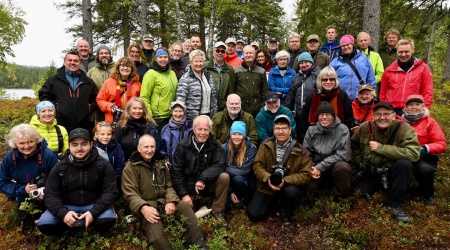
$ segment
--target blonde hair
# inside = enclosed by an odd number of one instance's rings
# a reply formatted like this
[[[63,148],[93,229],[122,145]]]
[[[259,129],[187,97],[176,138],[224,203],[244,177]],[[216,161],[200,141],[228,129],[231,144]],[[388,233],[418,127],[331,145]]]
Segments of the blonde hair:
[[[229,153],[228,158],[228,166],[231,166],[233,162],[234,159],[238,167],[242,167],[245,157],[247,148],[245,140],[245,136],[244,139],[241,144],[239,148],[238,152],[235,156],[234,151],[234,145],[231,139],[229,140],[228,145],[228,149]]]
[[[95,126],[93,130],[94,137],[94,141],[97,141],[97,137],[94,135],[98,132],[99,132],[102,127],[110,127],[112,131],[111,131],[113,136],[112,137],[113,140],[114,136],[115,129],[113,125],[105,121],[100,121],[102,122],[98,122]]]
[[[156,121],[151,117],[145,104],[145,103],[142,98],[138,97],[132,97],[127,103],[125,107],[124,112],[121,117],[118,123],[121,127],[125,127],[129,119],[131,118],[130,111],[132,105],[137,102],[140,103],[143,108],[144,114],[143,113],[143,118],[149,123],[153,123],[156,125],[157,125]]]
[[[414,45],[414,41],[411,39],[402,39],[400,40],[399,40],[396,46],[398,49],[398,46],[403,45],[411,45],[413,51],[415,47]]]
[[[330,77],[330,76],[335,78],[336,85],[335,85],[334,89],[340,88],[339,87],[340,83],[336,72],[332,66],[323,67],[325,68],[321,70],[317,78],[316,83],[317,88],[320,92],[323,90],[322,83],[322,78],[324,78],[326,76]]]
[[[393,34],[397,36],[398,40],[402,39],[401,35],[399,31],[395,29],[392,29],[387,32],[386,33],[384,37],[384,40],[387,41],[387,37],[391,34]]]
[[[198,49],[194,50],[189,53],[189,60],[191,63],[194,58],[194,57],[198,56],[200,56],[204,59],[202,60],[205,61],[205,53],[202,51]]]
[[[43,139],[39,132],[35,129],[35,127],[29,124],[19,124],[12,128],[9,133],[5,136],[5,139],[11,149],[17,148],[16,144],[16,140],[20,137],[24,137],[31,138],[36,140],[36,143],[40,143]]]

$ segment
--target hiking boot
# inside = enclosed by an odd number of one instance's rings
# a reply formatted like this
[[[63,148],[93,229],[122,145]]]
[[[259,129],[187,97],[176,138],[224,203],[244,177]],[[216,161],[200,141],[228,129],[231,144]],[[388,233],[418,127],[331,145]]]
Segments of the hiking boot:
[[[394,208],[390,207],[390,208],[394,213],[393,217],[394,215],[395,220],[406,223],[408,223],[412,222],[412,219],[405,213],[401,207]]]
[[[433,206],[434,204],[434,202],[432,198],[431,197],[429,198],[423,198],[423,201],[424,205],[429,206]]]
[[[292,208],[289,206],[282,206],[281,211],[281,213],[282,221],[286,224],[290,223],[291,219],[291,218],[293,214]]]
[[[212,211],[212,215],[216,218],[218,218],[222,223],[225,228],[229,227],[228,226],[228,224],[225,218],[223,213],[219,212]]]

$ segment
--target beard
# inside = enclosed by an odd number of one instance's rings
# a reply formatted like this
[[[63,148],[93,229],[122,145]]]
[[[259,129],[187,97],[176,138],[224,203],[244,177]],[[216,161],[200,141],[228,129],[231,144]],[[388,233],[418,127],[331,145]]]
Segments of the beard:
[[[229,115],[236,116],[241,112],[241,109],[239,109],[235,111],[228,108],[227,108]]]

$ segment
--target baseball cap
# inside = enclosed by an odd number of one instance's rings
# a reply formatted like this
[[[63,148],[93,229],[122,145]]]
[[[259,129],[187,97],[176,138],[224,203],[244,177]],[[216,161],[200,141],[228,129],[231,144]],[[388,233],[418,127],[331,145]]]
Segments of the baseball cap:
[[[73,130],[69,133],[69,142],[73,139],[78,138],[82,138],[86,139],[90,141],[90,136],[89,132],[85,129],[81,128],[77,128]]]
[[[259,43],[257,42],[253,42],[249,45],[253,46],[257,46],[255,47],[259,48]]]
[[[307,37],[307,42],[309,42],[311,40],[315,40],[320,41],[319,36],[315,34],[312,34]]]
[[[277,116],[274,118],[274,123],[275,123],[280,120],[284,120],[283,119],[287,121],[289,124],[290,126],[290,118],[286,115],[282,114]]]
[[[232,43],[234,43],[236,46],[236,40],[233,38],[227,38],[225,42],[225,44]]]
[[[173,111],[175,107],[179,106],[180,107],[185,111],[186,110],[186,106],[184,102],[177,100],[175,101],[173,101],[170,106],[170,110]]]
[[[279,99],[279,97],[277,93],[273,91],[271,91],[266,94],[265,102],[271,102],[278,101]]]
[[[213,47],[213,48],[217,48],[221,46],[225,47],[226,49],[226,47],[225,43],[224,43],[220,41],[219,41],[215,43]]]
[[[406,104],[407,106],[410,102],[415,101],[420,103],[424,103],[424,100],[422,95],[409,95],[406,100]]]
[[[274,42],[276,42],[274,43],[278,42],[276,38],[273,37],[269,39],[269,43]]]
[[[154,41],[154,40],[151,34],[147,34],[143,36],[142,39],[142,40],[146,41],[144,40],[149,40]]]
[[[379,108],[382,107],[384,107],[390,110],[394,111],[394,109],[391,103],[387,102],[380,102],[376,104],[373,110],[374,111]]]
[[[364,90],[368,90],[373,91],[373,89],[372,85],[368,84],[363,84],[359,86],[358,89],[358,93]]]
[[[239,39],[239,41],[238,39],[236,43],[241,43],[245,44],[245,42],[243,40]]]

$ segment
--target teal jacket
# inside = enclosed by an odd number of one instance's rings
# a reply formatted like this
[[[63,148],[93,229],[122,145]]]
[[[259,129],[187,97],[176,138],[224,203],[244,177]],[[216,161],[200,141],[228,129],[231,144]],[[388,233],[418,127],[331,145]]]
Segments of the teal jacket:
[[[292,111],[285,107],[281,105],[276,113],[274,115],[271,111],[265,110],[265,107],[261,108],[255,119],[256,126],[258,134],[259,142],[260,144],[269,138],[274,136],[273,130],[274,124],[274,118],[279,115],[286,115],[290,118],[291,124],[291,135],[293,139],[296,131],[296,125]]]

